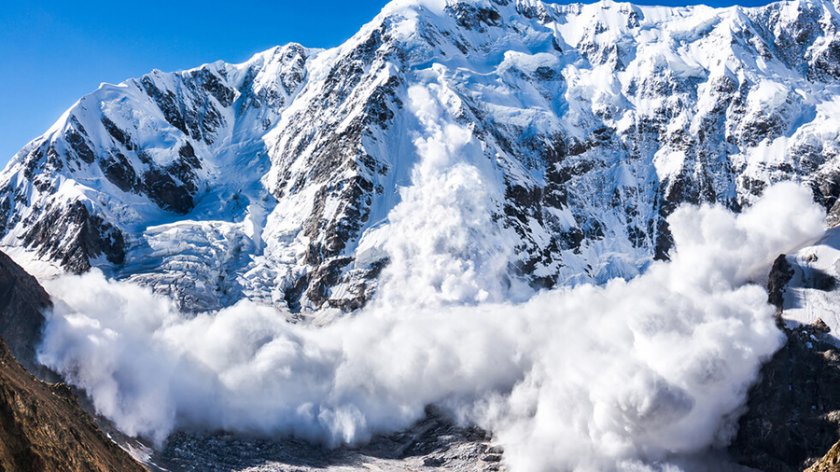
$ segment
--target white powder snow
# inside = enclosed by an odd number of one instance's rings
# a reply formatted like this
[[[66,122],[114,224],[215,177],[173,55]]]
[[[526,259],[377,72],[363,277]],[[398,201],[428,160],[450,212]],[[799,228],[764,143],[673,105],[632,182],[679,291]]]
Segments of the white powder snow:
[[[725,443],[732,435],[731,414],[740,406],[760,364],[781,343],[764,290],[750,281],[760,280],[774,256],[818,237],[824,216],[807,191],[787,183],[773,188],[753,207],[736,216],[718,207],[684,207],[670,218],[677,249],[671,263],[656,263],[636,280],[545,292],[524,303],[478,303],[469,269],[460,279],[447,266],[462,270],[465,259],[480,264],[495,257],[466,240],[487,224],[478,219],[460,235],[451,225],[477,204],[474,200],[454,201],[451,214],[429,212],[426,226],[408,225],[387,247],[396,262],[380,297],[361,313],[320,328],[286,323],[284,314],[246,301],[223,311],[186,318],[172,304],[142,287],[107,280],[99,273],[59,279],[46,284],[57,303],[48,323],[39,359],[87,392],[99,412],[114,420],[123,431],[163,440],[175,427],[194,426],[271,434],[292,434],[332,444],[364,442],[372,433],[403,429],[422,416],[425,405],[437,403],[463,420],[490,429],[505,450],[505,459],[513,471],[627,469]],[[440,194],[458,193],[470,178],[454,169],[449,177],[459,183],[439,185]],[[445,149],[420,141],[430,158],[445,159]],[[438,198],[407,196],[405,205],[437,204]],[[418,105],[435,108],[425,91],[417,90]],[[468,292],[441,289],[451,282]]]

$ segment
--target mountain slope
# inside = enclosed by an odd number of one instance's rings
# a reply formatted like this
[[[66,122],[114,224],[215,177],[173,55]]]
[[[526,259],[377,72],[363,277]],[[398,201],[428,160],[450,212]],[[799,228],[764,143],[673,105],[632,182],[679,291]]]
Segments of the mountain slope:
[[[64,385],[48,385],[35,379],[17,363],[3,341],[0,341],[0,470],[16,471],[31,470],[56,471],[141,471],[146,470],[101,433],[87,414],[80,408],[68,387]]]
[[[49,297],[36,280],[4,254],[0,252],[0,470],[7,471],[42,470],[47,471],[140,471],[144,469],[101,432],[87,413],[80,407],[69,388],[62,384],[49,385],[36,379],[32,374],[53,378],[57,376],[35,361],[35,349],[40,342],[44,321],[44,311],[52,307]]]
[[[45,322],[44,313],[53,306],[47,293],[34,277],[27,273],[4,253],[0,253],[0,337],[11,353],[24,368],[44,378],[51,376],[36,360],[36,348],[40,342]]]
[[[98,266],[113,276],[138,281],[175,296],[187,310],[214,309],[247,298],[300,311],[329,306],[349,311],[366,303],[380,283],[407,284],[418,278],[432,280],[437,295],[403,292],[397,296],[466,303],[522,297],[543,287],[634,276],[653,259],[667,257],[671,239],[663,218],[682,202],[721,202],[734,209],[747,205],[770,183],[782,180],[809,181],[821,203],[833,211],[840,192],[840,107],[840,16],[837,3],[825,0],[790,1],[759,8],[645,7],[607,2],[588,5],[552,5],[533,0],[397,0],[343,45],[323,52],[290,45],[263,52],[241,65],[217,63],[178,73],[157,72],[116,85],[105,85],[73,106],[50,130],[20,151],[0,177],[0,235],[18,258],[50,261],[60,270],[82,272]]]

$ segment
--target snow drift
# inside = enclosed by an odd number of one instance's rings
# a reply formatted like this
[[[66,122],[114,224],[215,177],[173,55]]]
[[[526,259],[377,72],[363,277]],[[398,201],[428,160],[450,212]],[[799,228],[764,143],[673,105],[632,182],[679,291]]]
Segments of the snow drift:
[[[761,363],[782,343],[765,292],[758,284],[774,256],[820,236],[824,214],[812,201],[810,192],[790,183],[771,187],[757,204],[738,215],[716,206],[688,206],[678,209],[669,220],[677,247],[670,262],[655,262],[637,279],[542,292],[524,303],[452,302],[451,291],[439,291],[438,304],[425,297],[388,297],[388,292],[437,293],[427,287],[404,287],[406,278],[387,277],[380,296],[367,310],[321,327],[288,323],[284,314],[246,301],[221,311],[188,318],[179,313],[172,302],[138,286],[108,280],[100,273],[63,277],[47,284],[56,301],[39,358],[87,392],[99,412],[112,419],[124,432],[163,441],[174,428],[192,426],[271,434],[289,434],[334,445],[364,441],[373,433],[398,430],[421,418],[427,405],[437,404],[464,421],[492,430],[513,470],[603,469],[636,467],[723,444],[732,437],[734,420]],[[394,266],[397,270],[427,274],[441,263],[435,258],[411,258],[412,264]],[[483,219],[472,218],[449,241],[480,232]],[[400,241],[406,247],[423,244],[425,237]],[[488,253],[473,247],[477,259]],[[456,228],[442,220],[440,228]]]

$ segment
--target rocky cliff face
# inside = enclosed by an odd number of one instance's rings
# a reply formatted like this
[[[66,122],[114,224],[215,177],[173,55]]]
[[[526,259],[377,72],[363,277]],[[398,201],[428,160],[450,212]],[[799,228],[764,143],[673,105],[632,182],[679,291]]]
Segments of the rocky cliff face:
[[[790,472],[803,470],[825,454],[840,437],[840,356],[835,345],[827,338],[828,328],[822,323],[786,329],[787,343],[762,369],[759,382],[751,389],[746,414],[740,419],[738,435],[730,449],[739,462],[762,471]]]
[[[33,373],[42,378],[57,379],[56,375],[39,364],[36,359],[36,347],[40,344],[45,314],[52,306],[49,296],[33,276],[27,273],[5,254],[0,253],[0,471],[140,471],[144,469],[100,431],[91,417],[78,404],[70,388],[62,384],[47,384],[33,377]]]
[[[37,363],[35,350],[40,342],[44,323],[44,312],[52,307],[49,296],[34,277],[27,273],[6,255],[0,252],[0,339],[4,342],[11,354],[29,371],[47,377],[51,377],[44,367]]]
[[[836,335],[821,318],[808,319],[797,313],[807,306],[811,314],[831,315],[832,311],[816,297],[806,303],[798,297],[808,291],[829,297],[837,289],[835,276],[819,268],[833,262],[831,255],[837,248],[836,227],[816,246],[805,248],[795,255],[781,255],[776,259],[768,278],[769,302],[777,307],[778,325],[786,334],[786,344],[762,368],[758,382],[751,388],[746,413],[740,418],[738,434],[730,449],[734,457],[742,463],[760,470],[782,472],[804,470],[822,471],[837,470],[838,446],[831,447],[840,439],[840,360]],[[790,319],[791,315],[802,323]]]
[[[3,245],[25,248],[31,258],[52,262],[65,271],[82,272],[94,266],[176,296],[187,310],[215,309],[246,297],[299,311],[328,306],[351,310],[367,302],[396,251],[385,246],[406,220],[426,210],[420,204],[448,195],[450,212],[465,217],[480,213],[497,234],[490,247],[464,248],[464,266],[475,266],[477,253],[504,252],[507,277],[535,288],[632,276],[653,259],[667,257],[670,238],[663,218],[681,202],[721,202],[734,209],[747,205],[770,183],[788,179],[809,182],[821,203],[836,214],[840,185],[840,47],[838,3],[827,0],[798,0],[758,8],[642,7],[628,4],[554,5],[532,0],[397,0],[342,46],[321,52],[292,44],[263,52],[243,64],[214,63],[184,72],[151,74],[97,90],[74,105],[50,130],[20,151],[0,177],[0,230]],[[484,192],[480,205],[458,196],[470,182],[468,174]],[[496,293],[495,287],[478,287],[477,293]]]
[[[0,471],[65,471],[69,472],[94,471],[103,472],[118,471],[141,471],[146,470],[100,432],[89,416],[80,408],[68,387],[62,384],[50,385],[38,381],[19,365],[4,342],[0,340]]]

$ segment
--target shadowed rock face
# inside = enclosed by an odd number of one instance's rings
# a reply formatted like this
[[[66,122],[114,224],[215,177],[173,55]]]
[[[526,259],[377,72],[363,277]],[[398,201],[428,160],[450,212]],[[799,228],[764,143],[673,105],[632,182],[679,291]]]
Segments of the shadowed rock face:
[[[788,342],[762,369],[759,382],[750,390],[747,413],[740,419],[738,436],[729,449],[740,463],[767,472],[801,471],[826,453],[840,438],[840,355],[828,335],[830,328],[819,320],[809,326],[783,327]],[[769,278],[770,301],[781,311],[784,287],[790,281],[793,270],[784,256],[780,256],[774,265]],[[828,468],[817,468],[816,470],[839,470]]]
[[[40,342],[44,321],[44,311],[52,307],[49,296],[39,284],[35,278],[27,273],[4,253],[0,252],[0,337],[14,356],[27,370],[42,375],[46,370],[36,362],[35,355],[35,348]]]
[[[146,470],[99,431],[93,421],[79,406],[69,388],[62,384],[49,385],[36,379],[18,364],[5,344],[0,340],[0,471],[93,471],[100,472],[123,471],[141,471]]]
[[[40,340],[45,319],[43,313],[52,306],[49,296],[36,280],[4,254],[0,252],[0,471],[140,471],[145,469],[100,432],[90,416],[81,409],[70,389],[62,384],[51,385],[38,380],[33,375],[54,378],[54,374],[38,364],[35,357],[35,350]]]
[[[840,356],[835,347],[824,340],[824,328],[818,325],[785,329],[789,342],[762,368],[760,381],[751,389],[746,414],[740,419],[738,436],[731,447],[733,454],[742,464],[769,472],[800,471],[825,454],[840,437]]]
[[[121,264],[125,257],[124,241],[122,232],[99,216],[92,213],[84,203],[77,201],[67,207],[51,209],[45,217],[28,228],[23,239],[23,244],[27,247],[36,249],[39,255],[46,258],[61,255],[58,259],[61,265],[70,272],[80,274],[91,269],[91,260],[103,256],[112,264]]]
[[[785,287],[794,275],[794,271],[787,260],[786,255],[782,254],[774,261],[768,281],[768,302],[777,308],[777,314],[781,314],[784,302],[784,293]]]

